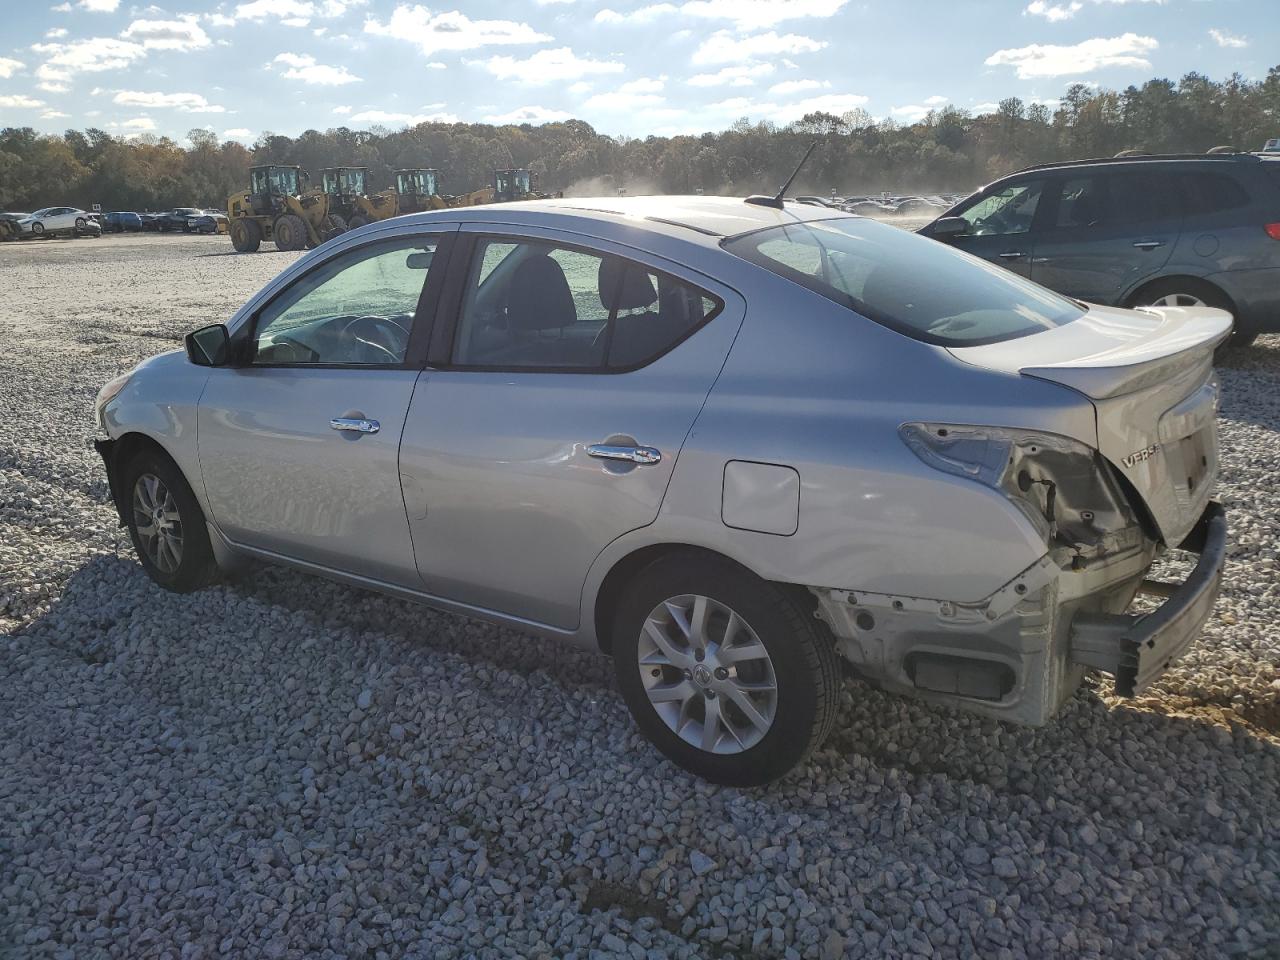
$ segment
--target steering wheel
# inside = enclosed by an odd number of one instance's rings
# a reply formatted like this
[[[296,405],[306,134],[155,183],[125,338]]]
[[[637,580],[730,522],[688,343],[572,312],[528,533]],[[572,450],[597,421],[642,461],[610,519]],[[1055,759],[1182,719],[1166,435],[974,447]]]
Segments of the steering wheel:
[[[398,364],[403,362],[404,349],[407,344],[409,333],[402,324],[392,318],[374,315],[366,315],[353,318],[344,325],[341,332],[341,339],[354,341],[369,359],[361,362]]]

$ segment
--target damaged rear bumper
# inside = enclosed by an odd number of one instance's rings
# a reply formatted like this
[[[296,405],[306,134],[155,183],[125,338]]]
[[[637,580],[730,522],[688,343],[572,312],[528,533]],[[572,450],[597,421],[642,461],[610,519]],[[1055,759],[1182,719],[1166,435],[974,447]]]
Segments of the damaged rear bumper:
[[[95,439],[92,444],[103,460],[105,466],[109,489],[121,526],[125,525],[125,516],[116,476],[115,449],[116,441],[111,439]]]
[[[1199,560],[1187,580],[1167,591],[1168,599],[1156,611],[1143,615],[1122,615],[1099,613],[1080,613],[1072,620],[1070,636],[1070,660],[1113,674],[1117,694],[1126,697],[1139,694],[1160,678],[1173,662],[1194,643],[1208,619],[1221,587],[1226,549],[1227,527],[1224,507],[1211,501],[1183,547],[1199,553]]]

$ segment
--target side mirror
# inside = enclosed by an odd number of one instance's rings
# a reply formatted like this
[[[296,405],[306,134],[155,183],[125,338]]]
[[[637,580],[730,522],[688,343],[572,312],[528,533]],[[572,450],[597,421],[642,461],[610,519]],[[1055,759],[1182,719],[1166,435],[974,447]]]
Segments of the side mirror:
[[[969,224],[964,218],[956,216],[941,217],[928,227],[928,235],[937,240],[945,241],[969,233]]]
[[[184,344],[189,361],[197,366],[215,367],[228,365],[230,355],[230,334],[225,324],[214,324],[199,329],[185,336]]]

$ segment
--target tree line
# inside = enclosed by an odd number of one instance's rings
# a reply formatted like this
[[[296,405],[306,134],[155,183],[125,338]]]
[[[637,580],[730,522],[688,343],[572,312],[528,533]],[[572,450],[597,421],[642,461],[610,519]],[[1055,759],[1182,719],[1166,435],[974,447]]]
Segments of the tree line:
[[[1192,71],[1176,82],[1159,78],[1119,91],[1074,84],[1052,105],[1007,97],[992,111],[978,114],[946,105],[907,125],[874,118],[860,109],[839,116],[813,112],[788,125],[742,118],[726,130],[693,136],[609,137],[579,119],[534,126],[427,122],[407,129],[310,129],[295,137],[264,132],[250,148],[198,128],[189,132],[186,144],[150,135],[122,138],[94,128],[45,136],[28,127],[0,128],[0,210],[27,210],[49,205],[102,203],[104,209],[160,210],[182,205],[218,207],[247,184],[249,166],[258,163],[298,164],[312,172],[331,165],[367,166],[372,191],[391,186],[396,168],[438,168],[442,193],[463,193],[486,185],[494,168],[527,167],[539,175],[541,188],[579,194],[629,192],[749,194],[775,188],[790,172],[811,140],[821,144],[794,188],[794,194],[967,191],[998,176],[1035,163],[1113,155],[1121,150],[1200,153],[1221,145],[1256,151],[1266,139],[1280,136],[1280,64],[1255,82],[1236,74],[1219,82]]]

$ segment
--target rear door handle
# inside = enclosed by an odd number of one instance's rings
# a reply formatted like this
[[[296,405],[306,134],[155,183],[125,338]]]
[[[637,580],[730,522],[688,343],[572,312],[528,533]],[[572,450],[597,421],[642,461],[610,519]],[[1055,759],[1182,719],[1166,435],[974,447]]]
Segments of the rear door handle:
[[[662,461],[662,454],[657,448],[646,446],[631,446],[604,444],[592,444],[587,447],[587,454],[592,457],[602,459],[628,461],[640,464],[656,464]]]
[[[1151,250],[1161,247],[1165,245],[1163,241],[1151,240],[1146,241],[1140,241],[1133,243],[1133,247],[1143,250]]]
[[[1010,251],[998,254],[999,259],[1012,260],[1020,259],[1025,256],[1023,252],[1019,251]]]
[[[373,434],[379,432],[380,424],[378,420],[359,418],[332,418],[329,424],[333,430],[356,432],[364,434]]]

